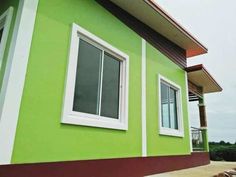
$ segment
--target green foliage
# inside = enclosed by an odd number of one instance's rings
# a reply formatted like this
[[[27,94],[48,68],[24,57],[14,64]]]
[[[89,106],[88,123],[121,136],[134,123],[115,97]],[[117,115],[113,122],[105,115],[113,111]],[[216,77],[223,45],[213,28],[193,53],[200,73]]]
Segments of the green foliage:
[[[211,142],[209,143],[210,151],[210,159],[216,161],[223,161],[221,160],[228,161],[236,161],[236,144],[232,144],[228,142],[220,141],[219,143],[215,142]]]

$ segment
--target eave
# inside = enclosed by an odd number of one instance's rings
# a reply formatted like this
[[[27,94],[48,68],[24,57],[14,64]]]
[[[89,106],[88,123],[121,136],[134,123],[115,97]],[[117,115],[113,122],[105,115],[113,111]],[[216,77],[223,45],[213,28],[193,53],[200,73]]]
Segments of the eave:
[[[222,90],[221,86],[216,82],[216,81],[204,67],[201,63],[200,65],[197,65],[189,67],[185,69],[187,71],[188,81],[192,83],[198,87],[202,88],[202,92],[203,94],[217,92],[221,92]]]
[[[174,43],[180,47],[186,50],[186,58],[191,57],[207,53],[207,48],[203,45],[201,43],[179,24],[168,14],[158,5],[152,0],[109,0],[114,3],[121,8],[129,13],[136,18],[141,21],[148,26]]]

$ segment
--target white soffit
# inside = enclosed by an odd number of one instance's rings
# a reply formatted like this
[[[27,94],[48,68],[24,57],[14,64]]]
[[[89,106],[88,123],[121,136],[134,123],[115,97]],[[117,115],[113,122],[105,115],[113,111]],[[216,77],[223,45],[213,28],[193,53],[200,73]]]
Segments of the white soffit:
[[[197,66],[193,66],[186,69],[188,73],[187,72],[188,78],[188,80],[194,84],[198,86],[203,88],[203,93],[209,93],[218,92],[222,91],[222,89],[218,83],[215,80],[207,71],[202,65],[195,65]]]
[[[150,27],[154,30],[182,48],[186,50],[187,54],[186,53],[187,57],[191,57],[202,54],[207,53],[207,48],[205,47],[196,39],[182,27],[171,17],[153,1],[151,0],[109,0],[111,1],[118,6]]]

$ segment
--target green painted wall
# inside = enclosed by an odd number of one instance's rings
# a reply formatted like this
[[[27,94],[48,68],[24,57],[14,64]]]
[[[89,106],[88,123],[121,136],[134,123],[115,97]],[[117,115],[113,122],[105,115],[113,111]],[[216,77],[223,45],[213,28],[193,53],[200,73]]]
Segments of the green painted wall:
[[[148,156],[165,155],[190,154],[189,134],[188,115],[187,109],[186,86],[185,75],[185,71],[175,64],[164,55],[158,51],[149,44],[147,44],[147,142]],[[183,122],[184,124],[184,138],[175,137],[162,135],[159,135],[159,115],[158,110],[159,106],[158,99],[158,74],[160,74],[166,78],[172,81],[181,87],[182,93]]]
[[[26,79],[20,112],[12,160],[12,163],[56,161],[109,158],[124,157],[141,156],[141,38],[135,33],[114,17],[93,0],[40,0],[38,10],[30,55],[28,65]],[[129,107],[129,127],[128,131],[123,131],[81,126],[66,125],[60,123],[63,102],[65,82],[71,29],[73,21],[74,22],[101,38],[130,56]]]
[[[9,52],[10,43],[12,38],[13,30],[15,22],[16,16],[17,13],[19,0],[4,0],[0,2],[0,16],[6,11],[7,11],[9,7],[13,7],[14,9],[12,21],[9,34],[8,36],[6,48],[4,52],[4,55],[2,65],[0,69],[0,91],[1,91],[3,79],[6,67],[7,59]]]
[[[142,143],[141,138],[141,38],[135,33],[104,9],[93,0],[39,0],[39,4],[30,55],[28,65],[25,85],[22,100],[13,154],[12,163],[21,163],[74,160],[131,157],[141,156]],[[82,126],[61,124],[60,122],[63,102],[66,73],[68,58],[70,35],[73,21],[74,22],[101,38],[130,56],[129,79],[129,127],[128,131],[123,131]],[[190,153],[186,98],[185,75],[184,71],[154,48],[148,44],[147,47],[147,116],[148,156],[163,155],[186,154]],[[185,133],[184,138],[171,137],[158,135],[158,101],[157,74],[159,73],[175,82],[182,87],[183,109]]]

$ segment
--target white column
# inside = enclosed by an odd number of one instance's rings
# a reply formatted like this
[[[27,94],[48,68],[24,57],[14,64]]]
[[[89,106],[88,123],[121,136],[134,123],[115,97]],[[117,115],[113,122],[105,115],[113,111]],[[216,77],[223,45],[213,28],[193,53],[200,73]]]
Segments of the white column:
[[[142,40],[142,156],[145,157],[147,156],[147,138],[146,121],[146,42],[143,38]]]
[[[189,127],[189,141],[190,151],[193,152],[192,145],[192,139],[191,124],[191,119],[189,115],[189,93],[188,82],[188,78],[186,70],[185,73],[185,77],[186,91],[186,97],[187,101],[186,99],[187,107],[187,116]]]

